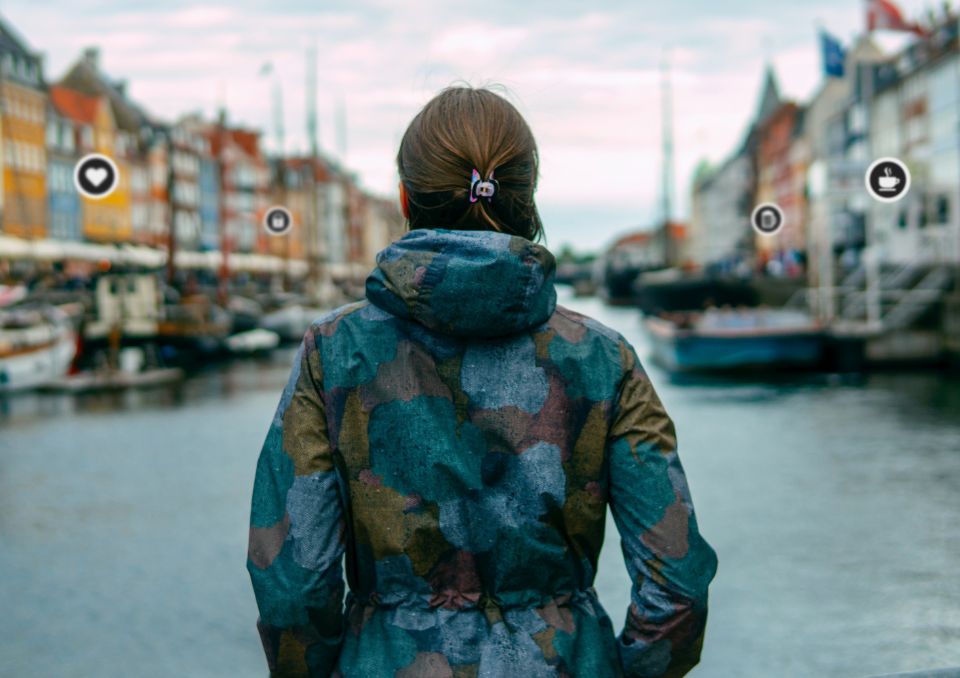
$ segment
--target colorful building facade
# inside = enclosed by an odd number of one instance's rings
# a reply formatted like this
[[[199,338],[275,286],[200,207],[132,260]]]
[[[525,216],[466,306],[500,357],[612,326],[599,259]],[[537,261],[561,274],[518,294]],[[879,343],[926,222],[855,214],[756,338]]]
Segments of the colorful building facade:
[[[2,230],[5,234],[30,239],[39,239],[47,236],[46,221],[47,204],[46,187],[46,130],[47,96],[44,86],[41,58],[7,25],[0,23],[0,133],[2,137]]]
[[[784,213],[783,227],[774,235],[756,234],[756,250],[762,263],[770,258],[778,258],[795,275],[803,273],[798,256],[806,249],[806,209],[805,188],[808,150],[803,135],[804,109],[794,102],[784,102],[758,126],[758,145],[757,149],[758,175],[756,203],[776,203]]]
[[[85,94],[60,85],[50,86],[50,96],[52,104],[60,116],[71,121],[77,132],[76,153],[78,158],[91,153],[98,153],[110,157],[117,167],[117,186],[111,194],[101,199],[81,197],[82,213],[82,232],[85,239],[97,242],[123,242],[131,240],[132,226],[130,203],[130,180],[126,137],[117,129],[111,107],[106,97]]]
[[[48,198],[47,231],[50,238],[72,241],[79,241],[83,239],[80,196],[75,186],[73,176],[78,158],[78,130],[76,122],[67,112],[60,109],[52,98],[47,116],[47,194]]]

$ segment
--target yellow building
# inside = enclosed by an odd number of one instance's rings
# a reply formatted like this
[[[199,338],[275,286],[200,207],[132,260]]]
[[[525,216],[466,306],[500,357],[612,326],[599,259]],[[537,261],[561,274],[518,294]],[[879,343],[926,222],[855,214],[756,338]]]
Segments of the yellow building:
[[[78,158],[91,153],[100,153],[112,159],[117,166],[118,176],[117,188],[108,196],[100,199],[81,197],[83,209],[83,234],[86,239],[104,242],[129,241],[132,237],[132,216],[130,198],[130,168],[123,142],[127,138],[118,133],[109,100],[104,96],[90,96],[62,86],[51,86],[50,91],[51,102],[58,113],[75,122],[79,137],[76,144]]]
[[[2,187],[3,193],[1,231],[8,235],[33,239],[46,237],[46,158],[45,139],[47,96],[43,87],[42,66],[40,57],[29,49],[11,29],[0,21],[0,130],[2,134]]]

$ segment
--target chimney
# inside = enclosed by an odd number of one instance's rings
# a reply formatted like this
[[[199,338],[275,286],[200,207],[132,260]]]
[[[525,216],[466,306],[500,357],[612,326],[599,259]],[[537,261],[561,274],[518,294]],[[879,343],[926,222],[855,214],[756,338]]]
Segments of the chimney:
[[[99,48],[95,47],[88,47],[83,50],[83,59],[86,64],[96,70],[99,68]]]

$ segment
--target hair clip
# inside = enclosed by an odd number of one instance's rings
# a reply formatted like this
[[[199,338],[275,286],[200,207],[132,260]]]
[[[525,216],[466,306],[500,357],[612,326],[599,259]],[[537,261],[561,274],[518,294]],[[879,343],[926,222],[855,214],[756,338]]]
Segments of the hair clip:
[[[481,197],[485,197],[490,201],[494,195],[498,187],[498,183],[494,178],[494,174],[491,170],[487,180],[482,181],[481,176],[477,169],[473,169],[472,173],[470,189],[470,202],[475,203]]]

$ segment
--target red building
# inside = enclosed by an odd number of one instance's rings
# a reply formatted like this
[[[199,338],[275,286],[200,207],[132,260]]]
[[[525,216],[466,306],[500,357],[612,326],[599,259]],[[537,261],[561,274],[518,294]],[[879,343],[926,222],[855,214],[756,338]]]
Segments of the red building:
[[[225,249],[229,251],[264,253],[269,253],[268,236],[262,226],[262,221],[270,200],[270,167],[260,148],[260,132],[226,125],[225,118],[222,114],[220,120],[207,126],[204,133],[209,142],[212,156],[219,161],[221,170],[221,185],[222,215],[227,242]]]
[[[803,134],[804,108],[793,102],[783,102],[758,126],[757,163],[758,171],[757,204],[768,202],[776,203],[782,209],[784,216],[784,226],[776,235],[757,235],[756,244],[761,263],[772,258],[802,252],[806,247],[806,227],[807,215],[805,191],[806,174],[808,162],[807,142]]]

